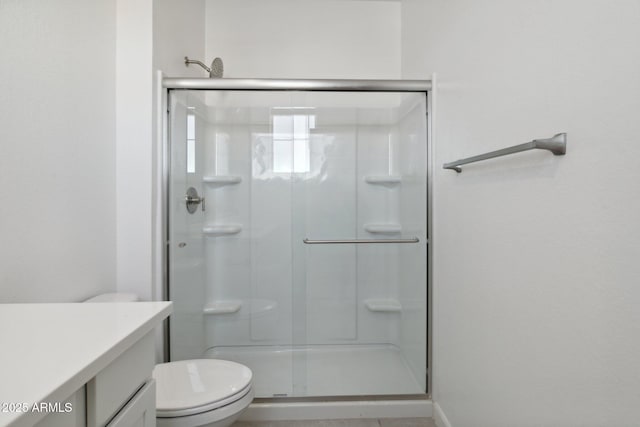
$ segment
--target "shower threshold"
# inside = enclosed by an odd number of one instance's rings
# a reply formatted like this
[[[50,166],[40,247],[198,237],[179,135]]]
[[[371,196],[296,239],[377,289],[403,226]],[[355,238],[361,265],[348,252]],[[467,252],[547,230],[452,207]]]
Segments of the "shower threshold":
[[[213,347],[206,352],[206,357],[233,361],[244,364],[252,370],[256,398],[334,396],[412,395],[424,394],[424,390],[416,379],[400,350],[395,345],[346,345],[289,346],[257,346]]]

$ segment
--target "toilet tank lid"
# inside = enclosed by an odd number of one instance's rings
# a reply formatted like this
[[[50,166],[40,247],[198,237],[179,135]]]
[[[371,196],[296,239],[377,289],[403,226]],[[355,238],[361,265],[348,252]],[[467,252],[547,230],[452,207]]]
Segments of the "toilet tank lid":
[[[139,300],[136,294],[130,293],[104,293],[106,294],[101,294],[88,299],[84,302],[94,303],[101,302],[134,302]]]

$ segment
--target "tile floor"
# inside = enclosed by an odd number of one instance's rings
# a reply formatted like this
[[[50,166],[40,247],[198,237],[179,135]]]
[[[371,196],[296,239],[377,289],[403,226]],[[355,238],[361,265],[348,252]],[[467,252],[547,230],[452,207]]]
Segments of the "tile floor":
[[[262,422],[258,421],[246,422],[240,421],[233,424],[232,427],[436,427],[432,418],[395,418],[393,419],[356,419],[334,420],[271,421],[266,421]]]

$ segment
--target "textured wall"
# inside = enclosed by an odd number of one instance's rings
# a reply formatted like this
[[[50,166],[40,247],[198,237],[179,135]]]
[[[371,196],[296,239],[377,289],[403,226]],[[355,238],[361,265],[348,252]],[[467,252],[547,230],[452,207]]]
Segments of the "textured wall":
[[[640,171],[633,163],[640,154],[638,113],[640,109],[640,57],[636,54],[640,30],[640,3],[636,1],[538,1],[534,2],[407,0],[403,3],[403,75],[407,78],[424,78],[437,71],[438,87],[435,114],[435,279],[435,400],[454,426],[637,426],[640,391],[640,343],[640,293],[637,243],[640,238]],[[568,154],[557,158],[546,152],[531,152],[467,166],[462,174],[440,169],[442,163],[564,131],[568,133]]]

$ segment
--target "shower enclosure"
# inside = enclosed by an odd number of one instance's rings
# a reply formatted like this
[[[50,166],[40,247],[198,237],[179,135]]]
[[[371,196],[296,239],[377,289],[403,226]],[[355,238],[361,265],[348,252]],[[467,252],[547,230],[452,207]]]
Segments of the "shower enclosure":
[[[373,89],[315,91],[311,90],[226,90],[170,89],[168,139],[168,297],[175,303],[169,329],[170,359],[216,358],[237,361],[253,369],[256,397],[380,396],[425,394],[427,390],[427,90]]]

